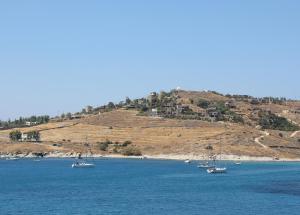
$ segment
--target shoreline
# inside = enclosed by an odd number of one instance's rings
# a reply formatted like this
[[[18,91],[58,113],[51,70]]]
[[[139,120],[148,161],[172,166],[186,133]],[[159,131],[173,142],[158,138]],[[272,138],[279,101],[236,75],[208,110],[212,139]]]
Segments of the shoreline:
[[[183,161],[187,160],[196,161],[201,161],[206,160],[204,155],[191,155],[169,154],[150,155],[134,156],[126,156],[118,154],[104,155],[100,154],[96,154],[92,156],[90,155],[83,154],[82,157],[95,158],[95,159],[100,158],[105,158],[128,159],[134,159],[141,160],[145,159],[162,160],[172,160]],[[225,161],[229,161],[236,162],[234,161],[246,162],[300,162],[300,158],[296,159],[285,158],[281,158],[277,160],[271,157],[246,156],[228,155],[222,155],[217,158],[218,160]],[[1,154],[0,159],[12,159],[17,158],[22,159],[26,159],[49,158],[77,158],[78,156],[72,153],[51,153],[46,155],[42,157],[30,153],[28,154],[20,154],[16,155],[12,154]]]

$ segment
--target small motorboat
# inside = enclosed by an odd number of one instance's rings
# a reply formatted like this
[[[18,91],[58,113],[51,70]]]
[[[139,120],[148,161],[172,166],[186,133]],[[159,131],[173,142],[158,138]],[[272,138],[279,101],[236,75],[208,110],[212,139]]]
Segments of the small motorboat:
[[[91,163],[81,162],[77,162],[73,164],[72,163],[72,168],[94,168],[95,166],[95,165]]]
[[[21,159],[17,157],[16,157],[9,157],[11,158],[6,158],[6,160],[16,161]]]
[[[188,159],[188,160],[183,161],[187,164],[190,164],[191,162],[192,161]]]
[[[239,162],[236,162],[235,165],[241,165],[243,163]]]
[[[211,168],[207,169],[207,172],[210,174],[222,174],[227,172],[227,169],[225,168],[221,168],[213,167],[215,168]]]
[[[205,169],[210,169],[215,168],[215,165],[214,165],[207,163],[205,164],[201,164],[197,166],[198,168]]]

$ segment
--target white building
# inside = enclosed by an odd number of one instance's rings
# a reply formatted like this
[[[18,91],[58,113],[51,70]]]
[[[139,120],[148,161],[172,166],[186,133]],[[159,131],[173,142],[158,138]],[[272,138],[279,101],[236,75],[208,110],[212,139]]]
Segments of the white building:
[[[24,142],[24,141],[28,141],[28,134],[26,133],[22,133],[21,137],[21,141]]]
[[[33,122],[27,121],[25,123],[26,126],[30,126],[37,125],[37,122]]]
[[[158,116],[158,111],[155,107],[154,109],[151,109],[151,116],[155,117]]]

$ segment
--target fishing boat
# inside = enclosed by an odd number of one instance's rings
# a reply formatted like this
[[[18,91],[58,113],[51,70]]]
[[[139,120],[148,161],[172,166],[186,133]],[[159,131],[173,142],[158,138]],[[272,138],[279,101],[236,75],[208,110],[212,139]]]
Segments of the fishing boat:
[[[81,162],[77,162],[72,164],[72,168],[91,168],[95,167],[95,165],[91,163]]]
[[[6,160],[15,161],[20,160],[20,158],[16,157],[9,157],[11,158],[6,158]]]
[[[88,157],[86,153],[86,157],[84,160],[82,157],[81,152],[78,156],[77,160],[76,162],[72,164],[72,168],[94,168],[95,166],[96,165],[92,163],[87,161]],[[89,147],[89,144],[87,143],[84,145],[87,147]],[[90,153],[92,156],[92,152],[90,148]],[[87,151],[88,153],[88,150]]]
[[[227,168],[223,168],[213,167],[215,168],[211,168],[207,169],[207,172],[210,174],[222,174],[227,172]]]
[[[215,167],[215,165],[213,164],[208,163],[210,162],[205,162],[207,163],[202,163],[197,166],[198,168],[205,169],[210,169]]]
[[[190,164],[191,162],[192,161],[188,159],[188,160],[183,161],[187,164]]]

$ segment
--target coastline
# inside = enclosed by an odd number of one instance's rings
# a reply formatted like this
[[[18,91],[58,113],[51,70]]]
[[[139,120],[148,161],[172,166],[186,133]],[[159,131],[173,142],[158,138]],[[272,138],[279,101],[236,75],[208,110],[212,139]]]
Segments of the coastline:
[[[201,161],[206,160],[204,155],[191,155],[169,154],[150,155],[136,156],[126,156],[118,154],[114,154],[106,155],[99,154],[89,155],[83,154],[82,157],[95,158],[95,159],[100,158],[107,158],[130,159],[140,159],[138,160],[144,159],[167,160],[175,160],[182,161],[186,160],[197,161]],[[232,155],[222,155],[216,159],[223,161],[232,161],[255,162],[300,162],[300,158],[298,159],[285,158],[281,158],[277,160],[271,157],[242,156]],[[0,159],[12,159],[14,158],[27,159],[42,158],[31,153],[28,154],[0,154]],[[43,156],[43,158],[75,158],[79,155],[72,153],[64,153],[58,152],[56,153],[50,153]]]

